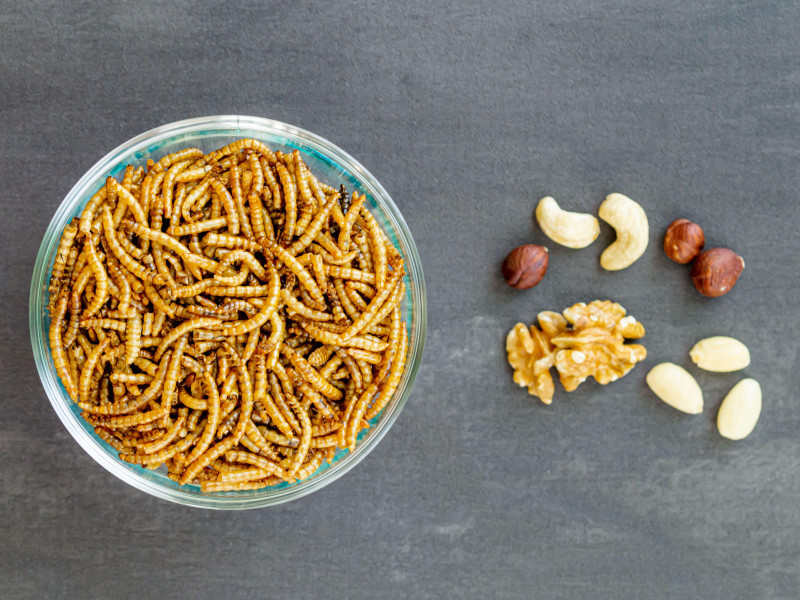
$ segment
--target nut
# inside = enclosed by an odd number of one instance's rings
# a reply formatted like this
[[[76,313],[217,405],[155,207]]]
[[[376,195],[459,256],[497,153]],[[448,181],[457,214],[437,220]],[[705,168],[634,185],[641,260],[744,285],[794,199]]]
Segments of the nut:
[[[601,255],[600,262],[603,268],[610,271],[620,270],[628,267],[641,257],[647,247],[649,239],[649,228],[647,216],[640,205],[622,194],[612,193],[604,201],[601,205],[598,212],[599,216],[616,230],[617,238]]]
[[[512,250],[502,264],[502,273],[507,284],[518,289],[527,289],[536,286],[546,274],[549,262],[549,254],[546,247],[527,243]]]
[[[735,385],[726,396],[720,407],[717,418],[717,427],[722,436],[731,440],[740,440],[748,436],[753,430],[759,418],[762,406],[762,392],[759,383],[753,379],[744,379]]]
[[[691,349],[690,356],[693,362],[702,369],[714,372],[731,372],[743,369],[750,364],[750,354],[748,348],[740,341],[730,337],[716,336],[701,340]]]
[[[691,273],[691,278],[695,286],[700,293],[708,297],[717,297],[727,293],[733,288],[745,266],[744,260],[731,250],[724,248],[715,248],[702,252],[694,261]]]
[[[514,369],[514,381],[521,386],[528,386],[529,393],[540,398],[546,404],[551,404],[554,390],[549,368],[555,366],[566,392],[573,391],[590,376],[603,385],[615,381],[629,372],[635,365],[646,357],[646,348],[637,344],[625,344],[626,339],[643,337],[645,328],[632,317],[627,316],[624,307],[609,301],[595,301],[588,304],[579,303],[563,311],[563,315],[546,310],[538,314],[538,327],[518,323],[508,334],[506,344],[509,362]]]
[[[552,240],[561,245],[575,249],[584,248],[591,244],[598,236],[600,232],[599,221],[593,215],[566,211],[560,208],[556,201],[551,197],[545,197],[540,200],[535,212],[536,218],[544,233]]]
[[[684,369],[673,363],[666,362],[653,367],[646,377],[646,381],[651,390],[663,401],[676,409],[689,414],[700,414],[703,410],[703,398],[702,391],[694,378]]]
[[[692,261],[702,250],[704,246],[705,240],[703,229],[698,225],[686,219],[679,219],[672,222],[668,228],[665,235],[663,244],[665,253],[670,259],[679,264],[686,264]]]

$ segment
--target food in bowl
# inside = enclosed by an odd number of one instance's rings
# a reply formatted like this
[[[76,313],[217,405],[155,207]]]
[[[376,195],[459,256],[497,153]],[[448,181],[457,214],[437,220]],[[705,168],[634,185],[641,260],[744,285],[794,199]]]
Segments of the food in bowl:
[[[365,197],[323,183],[312,174],[299,152],[274,152],[256,140],[243,138],[209,154],[190,147],[143,166],[128,165],[120,182],[111,176],[62,235],[50,278],[50,347],[58,376],[96,434],[116,449],[121,460],[153,469],[165,464],[170,478],[181,484],[200,484],[204,491],[255,489],[308,477],[339,448],[354,450],[359,431],[387,405],[403,374],[408,341],[400,306],[405,291],[403,259],[365,205]]]

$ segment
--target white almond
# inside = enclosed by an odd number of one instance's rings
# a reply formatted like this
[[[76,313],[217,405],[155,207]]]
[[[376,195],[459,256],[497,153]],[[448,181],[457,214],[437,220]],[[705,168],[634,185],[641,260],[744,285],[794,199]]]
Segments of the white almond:
[[[759,383],[753,379],[744,379],[735,385],[724,399],[718,412],[717,425],[719,432],[722,436],[731,440],[740,440],[746,437],[752,432],[758,421],[762,406],[762,391]]]
[[[740,341],[731,337],[717,336],[701,340],[690,350],[690,357],[697,366],[705,370],[715,372],[730,372],[743,369],[750,364],[750,354],[748,348]]]
[[[681,367],[673,363],[665,362],[652,368],[645,379],[651,389],[661,400],[680,411],[690,414],[700,414],[703,410],[703,398],[702,391],[693,376]]]

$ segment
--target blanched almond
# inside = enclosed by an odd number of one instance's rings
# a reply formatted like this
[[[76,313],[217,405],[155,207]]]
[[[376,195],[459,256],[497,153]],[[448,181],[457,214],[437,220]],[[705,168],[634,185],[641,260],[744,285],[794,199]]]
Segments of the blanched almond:
[[[701,340],[690,350],[690,357],[697,366],[705,370],[715,372],[731,372],[743,369],[750,364],[750,354],[748,348],[741,342],[735,338],[722,336],[716,336]]]
[[[759,383],[753,379],[744,379],[733,387],[723,401],[718,412],[717,422],[718,430],[722,436],[731,440],[740,440],[748,436],[753,430],[759,418],[762,406],[762,391]]]
[[[680,411],[690,414],[701,414],[703,409],[703,398],[702,391],[693,376],[684,369],[673,363],[666,362],[658,365],[651,369],[646,378],[646,382],[650,388],[661,400]]]

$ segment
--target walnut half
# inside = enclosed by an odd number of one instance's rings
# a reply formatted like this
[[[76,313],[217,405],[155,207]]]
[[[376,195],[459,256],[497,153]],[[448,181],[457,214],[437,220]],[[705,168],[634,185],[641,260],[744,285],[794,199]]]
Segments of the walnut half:
[[[645,333],[644,327],[634,318],[626,315],[626,311],[621,305],[608,301],[595,301],[588,304],[578,303],[563,311],[563,316],[550,310],[538,314],[539,328],[532,324],[529,328],[519,322],[507,336],[508,361],[514,369],[514,381],[521,386],[528,386],[529,393],[538,397],[546,404],[551,404],[554,391],[549,368],[555,366],[566,392],[573,391],[590,376],[603,385],[615,381],[626,374],[646,357],[646,349],[640,344],[625,344],[626,339],[640,339]]]

